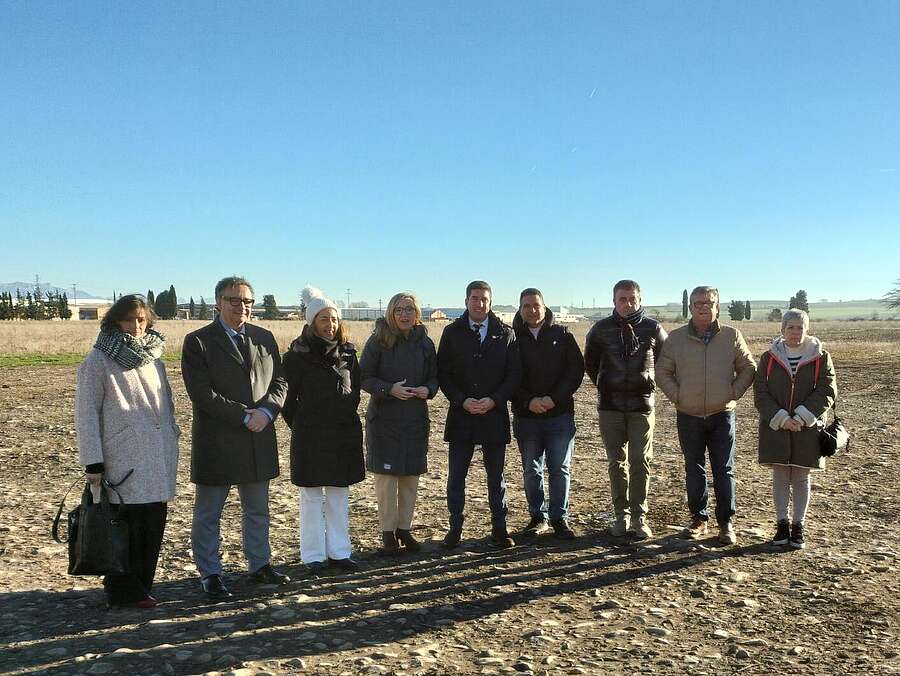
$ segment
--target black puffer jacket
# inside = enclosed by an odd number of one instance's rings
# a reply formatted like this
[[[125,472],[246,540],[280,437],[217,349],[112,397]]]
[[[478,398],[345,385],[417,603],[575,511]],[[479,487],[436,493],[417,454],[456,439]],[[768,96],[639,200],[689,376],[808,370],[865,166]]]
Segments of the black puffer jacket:
[[[411,330],[408,337],[400,337],[391,349],[385,348],[377,338],[378,326],[384,319],[377,319],[376,332],[367,340],[360,363],[363,389],[371,394],[366,415],[366,464],[369,470],[376,473],[406,476],[424,474],[427,470],[427,455],[430,425],[427,402],[418,398],[400,400],[390,395],[391,386],[405,379],[405,387],[427,387],[429,400],[438,392],[437,359],[434,344],[427,334],[424,326],[418,325]]]
[[[566,327],[555,324],[552,311],[548,308],[536,339],[517,311],[513,321],[522,367],[522,377],[520,385],[512,399],[514,415],[531,418],[552,418],[574,411],[574,393],[582,383],[585,366],[581,351],[574,337]],[[556,405],[545,414],[535,414],[527,407],[532,398],[549,396]]]
[[[598,389],[598,409],[626,412],[651,412],[654,406],[655,365],[667,335],[660,323],[646,316],[633,327],[640,346],[636,354],[627,358],[622,355],[622,330],[615,316],[611,315],[595,323],[587,335],[585,350],[586,372]]]
[[[508,444],[511,440],[508,403],[519,384],[521,373],[521,367],[513,329],[500,321],[493,313],[489,314],[486,339],[481,343],[469,326],[467,311],[462,316],[445,327],[438,349],[438,376],[440,388],[450,403],[445,426],[445,442]],[[462,409],[465,398],[479,398],[491,397],[497,406],[484,415],[473,415]]]
[[[305,487],[328,486],[344,487],[363,481],[365,477],[362,449],[362,425],[357,411],[360,400],[360,370],[354,345],[350,343],[339,344],[335,356],[325,355],[324,342],[307,326],[285,354],[283,360],[288,387],[287,399],[282,410],[282,415],[292,430],[290,458],[292,484]]]

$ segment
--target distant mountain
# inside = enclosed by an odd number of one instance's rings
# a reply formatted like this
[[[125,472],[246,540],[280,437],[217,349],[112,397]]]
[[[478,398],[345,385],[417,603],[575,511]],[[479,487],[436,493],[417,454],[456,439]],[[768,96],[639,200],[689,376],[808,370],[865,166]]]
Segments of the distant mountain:
[[[35,286],[34,282],[12,282],[10,283],[0,283],[0,292],[7,292],[15,296],[17,288],[23,297],[26,293],[34,291]],[[72,287],[59,287],[51,283],[40,282],[40,287],[43,293],[49,290],[56,292],[65,292],[71,300],[72,293]],[[77,288],[77,295],[78,299],[103,299],[107,297],[94,295],[82,289]]]

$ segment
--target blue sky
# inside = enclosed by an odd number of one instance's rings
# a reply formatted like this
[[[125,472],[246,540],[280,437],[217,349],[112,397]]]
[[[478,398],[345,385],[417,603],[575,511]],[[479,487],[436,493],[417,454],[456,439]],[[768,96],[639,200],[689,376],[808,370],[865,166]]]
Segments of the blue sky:
[[[682,289],[705,283],[719,285],[724,299],[787,298],[802,287],[812,300],[880,297],[900,275],[900,4],[895,2],[785,3],[290,2],[152,3],[0,2],[0,282],[41,278],[99,293],[177,287],[180,296],[209,296],[218,277],[239,272],[254,281],[257,295],[273,292],[281,304],[297,300],[301,286],[311,282],[336,297],[376,302],[411,288],[429,305],[462,305],[465,283],[479,277],[493,284],[495,303],[516,303],[521,287],[538,285],[550,304],[608,303],[613,282],[626,276],[640,281],[648,305],[680,300]]]

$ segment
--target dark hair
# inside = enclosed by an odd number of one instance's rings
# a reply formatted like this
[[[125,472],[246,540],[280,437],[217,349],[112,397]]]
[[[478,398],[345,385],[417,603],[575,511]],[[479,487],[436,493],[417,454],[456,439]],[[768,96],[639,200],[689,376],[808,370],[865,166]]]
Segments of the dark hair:
[[[614,296],[620,290],[625,290],[634,289],[638,294],[642,293],[639,285],[636,281],[628,279],[624,279],[619,281],[614,285],[613,292]]]
[[[543,296],[540,290],[533,287],[529,287],[521,291],[519,299],[520,306],[522,301],[525,296],[534,295],[540,297],[543,303]]]
[[[476,280],[469,283],[466,288],[466,299],[468,299],[471,294],[472,290],[484,290],[492,295],[492,291],[490,286],[487,282],[480,280]]]
[[[138,309],[144,309],[147,319],[146,329],[152,328],[155,322],[158,318],[144,296],[136,294],[123,295],[112,305],[103,318],[101,322],[100,328],[102,332],[110,335],[121,332],[119,322],[123,321],[130,313]]]
[[[234,286],[244,285],[248,287],[252,293],[254,292],[252,284],[247,279],[240,276],[230,276],[222,279],[215,285],[215,298],[217,302],[220,299],[221,295],[224,290]]]

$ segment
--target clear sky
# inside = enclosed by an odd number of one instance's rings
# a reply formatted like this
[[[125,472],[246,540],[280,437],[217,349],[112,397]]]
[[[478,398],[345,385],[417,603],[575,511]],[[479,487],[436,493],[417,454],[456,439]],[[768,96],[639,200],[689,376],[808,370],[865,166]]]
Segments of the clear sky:
[[[682,289],[705,283],[719,285],[723,300],[785,298],[804,287],[812,300],[880,297],[900,275],[900,2],[283,2],[52,2],[5,0],[0,12],[0,282],[41,279],[102,294],[176,286],[180,297],[210,295],[219,277],[240,272],[284,304],[298,301],[300,287],[311,282],[337,298],[376,302],[412,288],[426,304],[460,306],[469,280],[486,278],[498,303],[515,303],[523,286],[539,286],[549,304],[609,303],[612,284],[624,276],[641,282],[646,304],[680,302]]]

